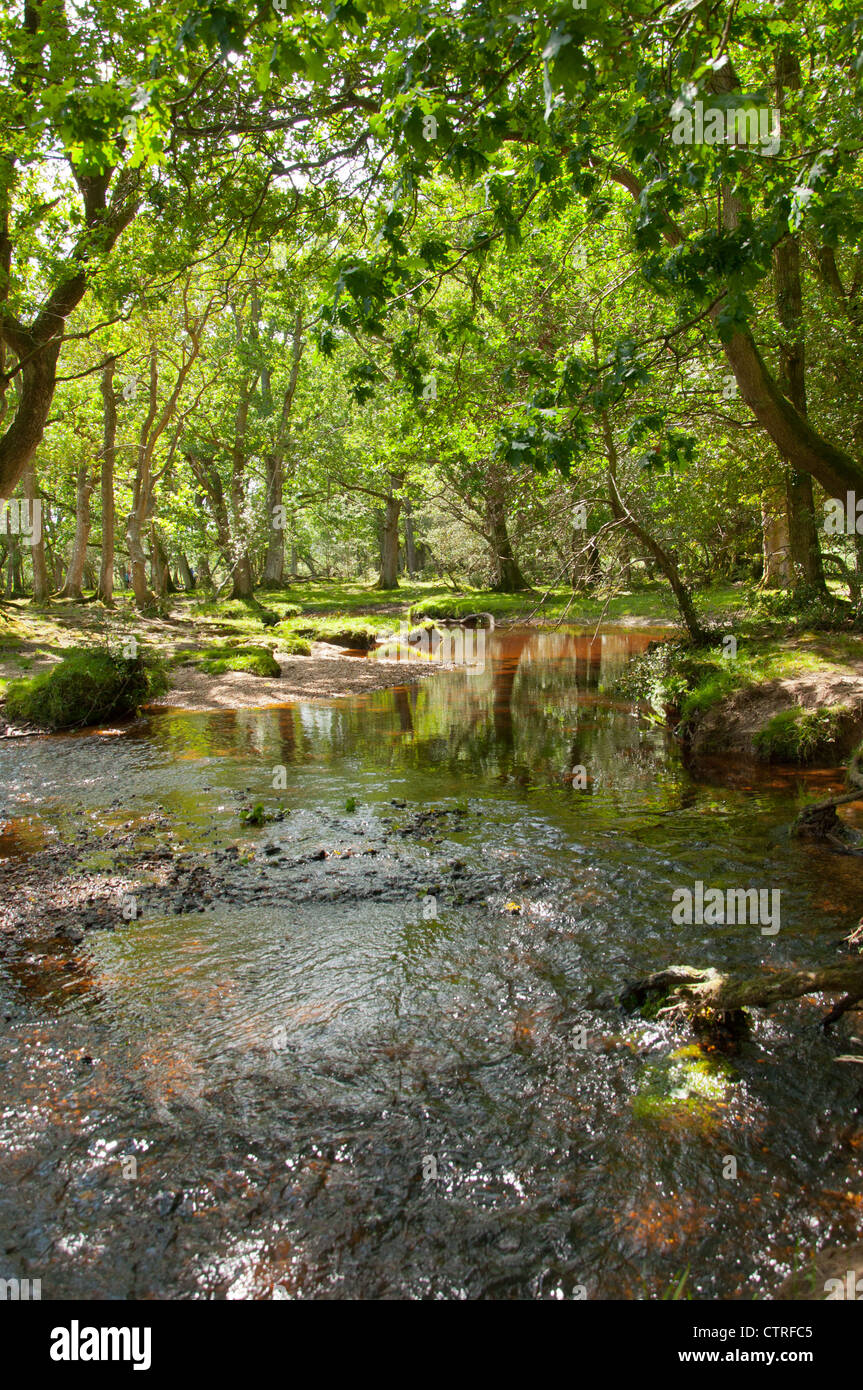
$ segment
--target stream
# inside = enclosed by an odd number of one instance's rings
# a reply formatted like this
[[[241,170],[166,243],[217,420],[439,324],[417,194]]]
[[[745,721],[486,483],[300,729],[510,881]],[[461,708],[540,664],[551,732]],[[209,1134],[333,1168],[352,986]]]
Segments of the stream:
[[[483,670],[444,670],[422,683],[335,701],[206,714],[159,710],[125,728],[2,741],[0,756],[0,888],[13,912],[26,894],[38,905],[0,953],[0,1277],[41,1278],[43,1298],[663,1298],[685,1277],[687,1295],[699,1299],[767,1297],[804,1252],[862,1238],[863,1067],[836,1062],[859,1044],[853,1014],[825,1037],[823,1001],[797,1001],[757,1015],[749,1038],[721,1053],[666,1019],[624,1018],[613,1002],[623,983],[675,962],[750,970],[830,962],[863,912],[861,861],[787,838],[799,798],[840,788],[841,772],[768,768],[718,758],[689,768],[673,735],[611,689],[624,664],[661,632],[606,628],[596,634],[517,629],[492,633]],[[96,884],[134,856],[136,881],[73,938],[40,916],[39,875],[63,841],[74,844],[74,871]],[[781,930],[768,937],[755,925],[673,925],[672,892],[696,883],[781,890]],[[258,804],[275,820],[251,826],[240,815]]]

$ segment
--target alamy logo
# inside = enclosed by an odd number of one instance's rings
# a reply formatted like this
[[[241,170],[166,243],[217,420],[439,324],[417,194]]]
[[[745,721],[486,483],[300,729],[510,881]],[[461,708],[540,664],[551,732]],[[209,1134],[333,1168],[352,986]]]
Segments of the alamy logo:
[[[685,106],[681,99],[672,105],[671,116],[675,123],[672,132],[672,142],[676,145],[705,144],[711,146],[721,144],[754,146],[761,155],[770,156],[777,154],[780,147],[780,114],[778,109],[766,107],[743,107],[724,109],[717,107],[704,108],[703,101],[696,101],[692,110]]]
[[[56,1326],[51,1333],[50,1358],[55,1361],[132,1361],[134,1370],[149,1370],[151,1363],[151,1328],[105,1327],[80,1326],[78,1320],[72,1320],[69,1328]]]
[[[847,1270],[844,1280],[838,1277],[826,1279],[824,1286],[824,1291],[827,1296],[827,1301],[863,1301],[863,1277],[858,1279],[856,1270]]]
[[[780,928],[780,909],[781,889],[733,889],[705,888],[703,881],[696,881],[694,891],[687,888],[675,889],[672,895],[672,922],[677,925],[688,924],[739,924],[760,925],[762,935],[771,936],[777,934]]]
[[[32,501],[15,499],[8,501],[0,500],[0,535],[11,535],[20,536],[26,545],[35,545],[39,543],[42,533],[41,498]]]
[[[412,629],[403,622],[398,631],[384,647],[383,654],[387,659],[401,661],[415,660],[417,656],[465,669],[469,675],[480,675],[486,670],[486,628],[475,629],[458,627],[453,630],[446,628],[441,630],[426,627]],[[489,619],[489,629],[493,626],[494,620],[491,614],[483,612],[475,617]]]
[[[30,1280],[26,1279],[20,1280],[16,1278],[0,1278],[0,1301],[16,1301],[41,1300],[41,1279]]]
[[[859,499],[853,491],[848,491],[844,501],[839,498],[829,498],[825,503],[825,511],[824,530],[826,534],[863,534],[863,498]]]

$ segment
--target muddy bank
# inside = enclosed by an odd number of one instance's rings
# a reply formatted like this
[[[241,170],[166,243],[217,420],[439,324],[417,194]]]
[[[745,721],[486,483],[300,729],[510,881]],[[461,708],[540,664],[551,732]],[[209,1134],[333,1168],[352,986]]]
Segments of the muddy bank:
[[[818,760],[838,767],[863,739],[863,675],[813,673],[745,687],[732,693],[703,711],[696,711],[687,718],[684,734],[688,748],[693,755],[735,754],[764,760],[764,753],[757,740],[775,717],[796,707],[809,714],[841,708],[842,713],[837,716],[836,737]]]

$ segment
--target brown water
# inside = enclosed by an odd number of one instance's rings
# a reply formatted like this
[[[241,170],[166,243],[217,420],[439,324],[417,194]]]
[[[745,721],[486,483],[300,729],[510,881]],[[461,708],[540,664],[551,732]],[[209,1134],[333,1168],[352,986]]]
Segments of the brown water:
[[[138,843],[213,851],[238,842],[255,860],[237,869],[230,892],[192,911],[154,911],[73,945],[41,937],[0,959],[1,1276],[42,1277],[43,1297],[420,1297],[493,1298],[660,1297],[686,1272],[693,1297],[751,1296],[773,1286],[800,1249],[861,1237],[861,1069],[833,1060],[856,1045],[847,1019],[831,1039],[816,1026],[825,1009],[801,1001],[760,1018],[737,1054],[720,1059],[665,1023],[623,1018],[606,999],[626,981],[675,961],[745,968],[828,961],[863,910],[860,861],[789,843],[785,831],[801,794],[838,785],[837,773],[763,772],[737,761],[688,770],[672,737],[608,691],[616,671],[655,634],[608,630],[598,637],[519,631],[493,634],[486,671],[442,673],[424,684],[337,702],[205,715],[164,712],[123,732],[15,741],[0,747],[4,855],[29,853],[75,830],[142,825]],[[672,926],[671,892],[694,883],[782,890],[782,930],[767,938],[754,926]],[[239,825],[238,807],[258,801],[289,813],[257,831]],[[109,873],[111,863],[83,852],[85,867]],[[273,767],[286,767],[286,790],[272,790]],[[586,768],[587,788],[571,784],[575,766]],[[146,821],[161,806],[168,824]]]

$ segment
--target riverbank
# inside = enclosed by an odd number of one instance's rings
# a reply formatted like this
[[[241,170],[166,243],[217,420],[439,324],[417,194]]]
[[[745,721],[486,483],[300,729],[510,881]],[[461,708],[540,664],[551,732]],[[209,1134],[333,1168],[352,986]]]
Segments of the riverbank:
[[[607,595],[560,589],[512,594],[454,590],[439,584],[413,583],[386,594],[367,586],[313,582],[239,601],[174,594],[167,613],[140,615],[123,594],[110,611],[97,604],[60,601],[38,608],[25,600],[3,604],[0,637],[0,699],[9,680],[36,675],[61,659],[71,646],[135,641],[166,662],[170,687],[157,706],[195,711],[253,708],[299,699],[327,700],[414,683],[441,669],[441,663],[404,653],[406,660],[359,659],[391,636],[414,626],[486,613],[497,627],[595,632],[599,626],[669,635],[668,653],[634,690],[675,723],[694,755],[730,754],[778,762],[828,761],[838,766],[863,737],[863,635],[839,612],[800,609],[785,595],[759,593],[750,583],[721,583],[695,593],[698,610],[715,636],[713,648],[694,655],[674,640],[683,636],[669,589],[658,582]],[[241,668],[251,647],[273,656],[278,667],[224,670],[216,676],[202,667],[215,650]]]
[[[643,684],[655,707],[660,707],[692,756],[739,756],[767,763],[842,765],[863,740],[863,640],[846,634],[819,633],[784,637],[779,635],[739,640],[696,651],[674,643],[644,661]],[[637,689],[639,674],[637,670],[631,676]]]

